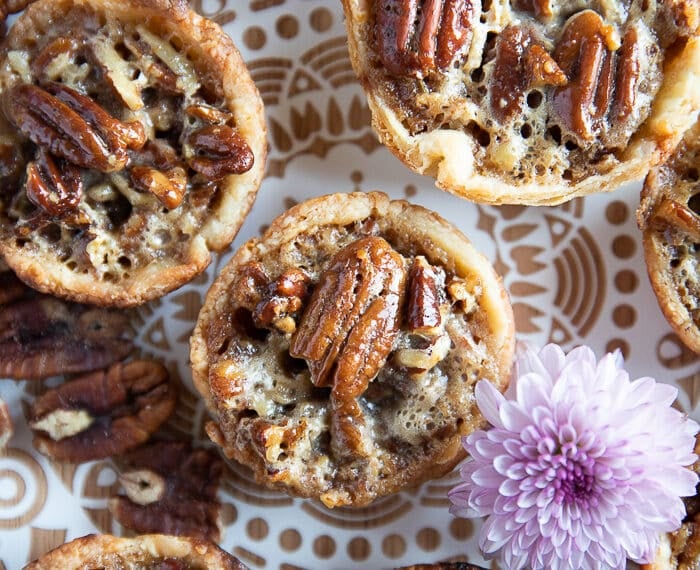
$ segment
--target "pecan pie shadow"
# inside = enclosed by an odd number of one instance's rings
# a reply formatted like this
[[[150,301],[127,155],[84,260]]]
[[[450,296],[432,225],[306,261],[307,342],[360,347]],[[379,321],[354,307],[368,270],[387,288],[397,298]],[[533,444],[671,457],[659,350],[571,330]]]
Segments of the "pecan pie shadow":
[[[26,565],[23,570],[62,570],[82,568],[100,568],[106,570],[166,568],[205,568],[209,570],[247,570],[246,566],[237,559],[209,541],[187,537],[180,537],[157,534],[143,535],[131,538],[92,534],[75,539],[54,549]]]
[[[266,158],[266,132],[262,102],[236,47],[218,25],[194,13],[185,0],[132,0],[124,2],[105,0],[40,0],[27,7],[12,26],[0,52],[0,89],[4,114],[0,121],[0,252],[22,280],[44,292],[101,305],[130,306],[154,299],[188,282],[207,267],[213,253],[230,245],[252,204],[263,175]]]
[[[475,383],[484,378],[504,390],[510,372],[514,329],[512,309],[499,277],[463,234],[433,212],[404,201],[392,201],[381,192],[328,195],[301,203],[276,219],[262,237],[245,243],[222,271],[208,293],[190,343],[194,382],[216,420],[207,424],[207,432],[228,456],[252,468],[258,481],[297,496],[319,498],[327,507],[365,505],[377,498],[446,474],[465,456],[460,438],[483,424],[473,394]]]
[[[672,150],[700,107],[700,49],[698,1],[652,2],[645,0],[588,1],[496,0],[488,2],[437,0],[343,0],[351,61],[366,94],[372,114],[372,124],[381,141],[412,170],[434,177],[439,188],[474,201],[496,204],[556,204],[588,193],[615,190],[620,184],[640,178]]]
[[[700,120],[687,133],[671,158],[665,163],[649,172],[645,180],[637,215],[638,224],[643,234],[643,245],[648,275],[660,307],[667,320],[681,340],[693,351],[700,354]]]

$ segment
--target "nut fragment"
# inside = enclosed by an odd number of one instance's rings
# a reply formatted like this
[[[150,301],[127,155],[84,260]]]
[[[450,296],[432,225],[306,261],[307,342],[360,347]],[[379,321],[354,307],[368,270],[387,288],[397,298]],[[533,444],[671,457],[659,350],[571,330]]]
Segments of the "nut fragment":
[[[209,179],[216,180],[230,174],[243,174],[252,168],[254,159],[253,154],[247,143],[240,135],[237,130],[226,125],[208,125],[195,130],[186,137],[186,144],[183,148],[189,166]]]
[[[37,399],[32,407],[30,425],[35,432],[34,445],[42,453],[58,461],[80,462],[117,455],[142,444],[174,411],[177,396],[174,386],[170,383],[168,373],[162,365],[153,361],[135,361],[125,364],[119,362],[108,369],[81,376],[47,392]],[[61,424],[61,420],[68,421],[67,425]]]
[[[60,217],[77,210],[83,189],[83,185],[80,170],[74,165],[65,161],[57,161],[47,152],[43,149],[39,149],[37,159],[28,163],[25,187],[27,198],[51,216]]]
[[[332,386],[331,395],[333,444],[341,455],[349,451],[362,454],[359,428],[363,424],[362,411],[357,400],[374,378],[390,353],[394,339],[399,331],[399,316],[404,300],[405,271],[403,258],[381,237],[364,237],[350,244],[337,253],[321,276],[290,345],[290,356],[305,359],[310,370],[312,382],[317,386]]]
[[[127,356],[133,348],[132,335],[127,314],[113,310],[96,308],[65,302],[51,297],[38,295],[29,299],[21,299],[9,304],[0,306],[0,376],[25,379],[40,379],[56,375],[83,372],[105,367]]]
[[[130,177],[132,182],[138,190],[152,192],[164,206],[169,209],[173,209],[177,207],[182,203],[186,189],[187,181],[187,176],[185,170],[178,166],[172,167],[164,172],[147,166],[135,166],[130,169]]]
[[[553,13],[551,4],[551,0],[513,0],[512,4],[517,9],[527,11],[533,13],[538,20],[547,21],[552,17]]]
[[[689,206],[683,204],[669,198],[663,198],[653,210],[649,223],[652,227],[660,231],[664,231],[670,228],[687,234],[691,242],[700,243],[700,215],[692,210]]]
[[[531,88],[547,85],[564,85],[567,81],[566,76],[554,59],[549,55],[532,28],[510,25],[499,35],[496,46],[496,59],[490,89],[491,108],[497,120],[504,123],[514,118],[522,109],[525,99],[526,91]]]
[[[125,488],[127,495],[114,497],[109,504],[110,511],[122,525],[139,533],[159,533],[195,537],[219,542],[221,533],[220,503],[217,499],[217,491],[224,464],[214,452],[204,449],[193,449],[190,444],[182,441],[155,441],[132,451],[117,460],[122,484],[126,483]]]
[[[445,279],[444,271],[438,270],[429,264],[423,256],[417,256],[414,260],[409,271],[408,320],[408,327],[411,332],[417,334],[429,334],[440,328],[443,323],[442,308],[445,303],[444,285]]]
[[[377,51],[382,62],[389,73],[396,75],[413,75],[420,76],[448,68],[457,56],[471,41],[472,27],[475,11],[472,0],[428,0],[422,3],[417,0],[375,0]]]
[[[9,90],[5,100],[5,105],[9,118],[21,132],[36,144],[47,149],[51,153],[84,168],[94,168],[103,172],[110,172],[122,169],[128,160],[127,148],[140,148],[145,142],[145,132],[140,122],[125,123],[112,117],[92,99],[63,84],[50,82],[41,87],[30,84],[20,84]]]
[[[296,329],[296,317],[302,308],[308,293],[309,276],[303,271],[295,268],[291,268],[283,273],[279,278],[269,284],[266,292],[261,300],[256,304],[253,314],[253,319],[256,325],[265,328],[275,328],[284,333],[293,333]]]
[[[14,432],[14,428],[11,416],[7,404],[0,398],[0,453],[2,453],[5,449]]]

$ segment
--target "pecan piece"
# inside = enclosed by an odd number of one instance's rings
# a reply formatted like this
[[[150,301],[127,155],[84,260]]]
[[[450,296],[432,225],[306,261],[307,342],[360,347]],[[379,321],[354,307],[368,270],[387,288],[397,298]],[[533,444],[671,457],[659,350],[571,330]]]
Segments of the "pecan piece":
[[[176,166],[170,168],[163,172],[151,167],[140,165],[136,165],[129,170],[130,178],[136,189],[146,192],[151,192],[167,209],[173,209],[177,207],[182,203],[186,189],[187,181],[187,176],[185,171],[182,167]]]
[[[671,229],[687,234],[692,242],[700,243],[700,214],[693,211],[690,207],[669,198],[663,198],[654,209],[650,218],[650,225],[658,231],[664,231]]]
[[[21,132],[40,147],[79,166],[109,172],[121,170],[128,161],[127,148],[138,148],[144,144],[146,139],[144,127],[138,122],[125,123],[111,116],[92,99],[63,84],[50,82],[41,87],[29,84],[20,84],[9,90],[5,100],[5,107],[10,119]]]
[[[556,62],[548,53],[532,29],[510,25],[499,35],[496,46],[496,59],[490,89],[490,103],[493,114],[499,122],[504,123],[514,118],[522,108],[527,89],[548,85],[564,85],[567,81],[567,77]]]
[[[2,454],[6,447],[14,432],[14,427],[10,413],[7,404],[0,398],[0,454]]]
[[[110,500],[109,507],[113,515],[122,525],[139,533],[159,533],[194,537],[218,542],[221,536],[220,503],[217,499],[217,492],[224,462],[212,451],[205,449],[193,449],[189,443],[181,441],[153,441],[116,460],[120,474],[119,480],[125,488],[126,496],[120,495]]]
[[[256,326],[264,328],[274,328],[284,333],[294,333],[296,329],[296,317],[302,308],[308,294],[309,276],[302,270],[295,268],[287,269],[278,279],[268,285],[267,290],[262,299],[257,303],[253,312],[253,319]]]
[[[445,358],[451,346],[450,336],[445,332],[445,320],[444,315],[448,307],[445,286],[445,272],[429,264],[423,256],[417,256],[410,267],[409,274],[407,317],[407,327],[410,334],[408,338],[408,346],[403,346],[396,351],[394,359],[398,365],[408,369],[414,374],[420,375],[430,370]]]
[[[245,140],[241,137],[237,130],[226,125],[208,125],[191,132],[186,138],[186,144],[184,148],[188,165],[197,172],[212,180],[217,180],[229,174],[243,174],[252,168],[254,160],[252,151]]]
[[[303,315],[296,333],[291,337],[290,356],[305,359],[310,370],[312,382],[317,386],[332,385],[331,396],[333,446],[341,453],[345,450],[363,454],[360,429],[363,422],[362,411],[357,400],[377,374],[389,355],[400,324],[400,315],[405,295],[405,277],[404,259],[383,238],[371,236],[359,239],[339,251],[322,274]]]
[[[423,76],[439,70],[443,71],[451,65],[459,53],[470,43],[472,34],[472,23],[475,13],[474,5],[471,0],[399,0],[375,0],[376,16],[376,33],[377,51],[381,61],[389,73],[400,76],[410,75]]]
[[[513,0],[512,3],[516,9],[526,11],[534,14],[537,19],[543,21],[549,21],[553,15],[551,0]]]
[[[142,360],[115,364],[108,369],[81,376],[45,393],[35,401],[31,413],[30,427],[35,431],[34,445],[42,453],[58,461],[82,462],[121,454],[144,443],[151,435],[174,412],[177,396],[166,369],[158,362]]]
[[[554,57],[569,78],[569,83],[554,90],[552,102],[553,108],[566,130],[580,141],[587,142],[600,135],[609,145],[616,144],[618,138],[623,137],[631,122],[642,120],[633,112],[641,71],[640,52],[637,31],[633,28],[628,29],[623,37],[621,45],[614,29],[607,25],[595,11],[585,10],[569,19],[554,52]]]
[[[80,169],[74,165],[66,161],[54,159],[46,150],[40,147],[36,160],[27,163],[25,190],[28,199],[49,215],[55,217],[61,217],[72,212],[76,212],[83,192],[83,184]]]
[[[127,356],[133,348],[132,335],[128,315],[118,311],[91,307],[65,302],[48,296],[39,295],[35,297],[0,306],[0,376],[25,379],[40,379],[56,375],[83,372],[105,367]]]

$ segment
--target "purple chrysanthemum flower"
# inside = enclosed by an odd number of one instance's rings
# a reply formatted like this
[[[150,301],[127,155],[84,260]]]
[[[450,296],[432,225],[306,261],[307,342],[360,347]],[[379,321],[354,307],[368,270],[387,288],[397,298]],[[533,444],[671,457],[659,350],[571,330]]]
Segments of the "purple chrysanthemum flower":
[[[645,377],[631,382],[618,353],[605,355],[598,363],[592,350],[582,346],[567,354],[551,343],[539,352],[520,346],[510,386],[504,397],[487,381],[477,383],[476,402],[493,429],[475,431],[463,441],[471,457],[461,468],[462,482],[449,492],[452,514],[467,517],[487,516],[478,541],[486,557],[497,557],[508,569],[624,568],[627,557],[641,563],[652,559],[660,534],[678,529],[686,511],[680,497],[694,495],[697,476],[687,467],[695,461],[694,447],[698,424],[670,406],[677,396],[676,388]]]

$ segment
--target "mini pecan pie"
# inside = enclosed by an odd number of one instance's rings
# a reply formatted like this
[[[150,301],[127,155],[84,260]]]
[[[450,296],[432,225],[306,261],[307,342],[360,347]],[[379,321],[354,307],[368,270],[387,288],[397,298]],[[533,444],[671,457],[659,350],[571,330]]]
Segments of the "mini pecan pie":
[[[0,123],[0,253],[23,280],[43,291],[95,304],[127,306],[155,298],[189,281],[209,264],[212,252],[228,247],[253,202],[262,176],[266,158],[265,127],[261,99],[232,40],[214,23],[193,13],[185,0],[133,0],[113,3],[102,0],[41,0],[28,7],[11,28],[0,55],[0,87],[4,116]]]
[[[377,192],[329,195],[300,204],[275,220],[261,239],[252,239],[240,248],[209,291],[190,344],[195,383],[216,418],[206,429],[228,456],[252,467],[259,481],[303,497],[319,497],[327,506],[364,505],[376,498],[445,474],[464,456],[460,438],[482,424],[472,393],[476,381],[484,378],[504,389],[510,369],[513,346],[513,316],[507,296],[494,270],[462,234],[432,212]]]
[[[24,567],[24,570],[65,570],[69,569],[140,570],[246,570],[246,566],[212,542],[188,537],[178,537],[159,534],[144,535],[132,538],[93,534],[78,538],[54,549]]]
[[[414,171],[434,176],[439,187],[471,200],[490,203],[552,204],[593,192],[615,189],[620,183],[639,178],[671,151],[699,107],[700,46],[698,0],[635,0],[562,2],[549,0],[493,0],[485,3],[468,0],[343,0],[352,62],[368,97],[374,126],[381,140]]]
[[[663,313],[677,334],[687,346],[700,354],[700,120],[687,133],[669,161],[650,172],[645,180],[640,207],[637,213],[639,225],[643,233],[643,244],[649,277]]]

